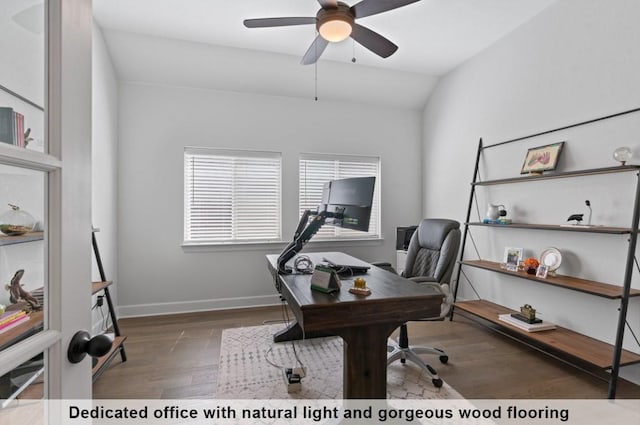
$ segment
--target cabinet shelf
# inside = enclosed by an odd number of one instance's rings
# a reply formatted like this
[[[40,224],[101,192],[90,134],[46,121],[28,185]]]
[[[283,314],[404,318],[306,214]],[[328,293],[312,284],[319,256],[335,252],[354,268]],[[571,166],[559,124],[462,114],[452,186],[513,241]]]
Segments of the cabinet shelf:
[[[17,236],[12,236],[0,235],[0,246],[10,245],[42,240],[44,239],[44,232],[30,232],[23,235]]]
[[[510,271],[501,267],[501,263],[484,260],[463,260],[461,264],[504,274],[549,285],[555,286],[606,298],[613,299],[620,299],[623,295],[623,288],[619,286],[599,282],[565,275],[547,276],[547,278],[542,278],[531,275],[523,271]],[[636,289],[630,289],[629,297],[640,296],[640,290]]]
[[[612,353],[615,346],[561,327],[552,330],[536,332],[527,332],[498,319],[498,315],[503,314],[517,313],[515,311],[486,300],[475,300],[472,301],[455,302],[455,308],[485,320],[503,330],[507,330],[509,334],[514,334],[532,344],[544,350],[566,355],[604,370],[612,368]],[[634,353],[627,350],[622,350],[620,365],[623,366],[640,363],[640,355]]]
[[[470,226],[481,226],[503,228],[514,228],[534,230],[549,230],[556,231],[579,232],[588,233],[611,234],[631,234],[631,228],[603,226],[568,226],[544,224],[518,223],[504,224],[498,224],[478,222],[470,222],[464,224]]]
[[[506,184],[519,183],[552,179],[576,177],[627,172],[636,171],[640,170],[640,165],[626,165],[624,166],[619,166],[589,169],[536,175],[528,175],[517,177],[492,180],[471,182],[471,184],[477,186],[484,186]]]

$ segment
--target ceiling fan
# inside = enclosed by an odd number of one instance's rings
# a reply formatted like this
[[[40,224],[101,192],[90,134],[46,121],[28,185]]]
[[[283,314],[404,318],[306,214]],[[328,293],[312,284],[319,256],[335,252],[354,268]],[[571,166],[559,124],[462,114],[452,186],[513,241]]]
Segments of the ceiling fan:
[[[374,53],[384,58],[391,56],[399,47],[379,34],[354,22],[357,19],[385,12],[419,1],[420,0],[363,0],[351,7],[341,1],[333,0],[317,0],[321,7],[315,17],[284,17],[249,19],[244,20],[244,25],[248,28],[258,28],[299,25],[315,24],[319,33],[303,57],[301,63],[305,65],[316,63],[319,58],[329,43],[342,41],[350,36],[357,42]]]

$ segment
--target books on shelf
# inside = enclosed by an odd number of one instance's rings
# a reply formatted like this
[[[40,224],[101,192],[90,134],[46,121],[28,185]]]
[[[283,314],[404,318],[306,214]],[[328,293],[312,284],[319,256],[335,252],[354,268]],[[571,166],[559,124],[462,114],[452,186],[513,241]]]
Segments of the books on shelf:
[[[21,311],[14,311],[8,312],[0,316],[0,334],[1,334],[29,320],[30,316],[24,311],[20,310]]]
[[[24,315],[26,315],[26,312],[22,310],[14,310],[12,311],[7,311],[1,315],[0,316],[0,326],[1,326],[6,323],[13,320],[18,317]]]
[[[0,107],[0,142],[2,142],[20,147],[26,147],[25,138],[24,115],[14,110],[10,107]]]
[[[498,316],[499,320],[503,321],[509,324],[524,330],[528,332],[534,332],[548,330],[556,329],[556,325],[550,322],[542,321],[538,323],[526,323],[526,322],[513,317],[511,314],[501,314]]]

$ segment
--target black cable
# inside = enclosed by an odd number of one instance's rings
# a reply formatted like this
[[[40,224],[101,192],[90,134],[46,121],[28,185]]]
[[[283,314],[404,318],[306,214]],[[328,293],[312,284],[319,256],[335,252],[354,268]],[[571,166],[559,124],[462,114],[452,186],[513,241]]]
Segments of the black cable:
[[[103,331],[107,331],[108,329],[108,319],[106,315],[105,317],[103,306],[102,307],[101,305],[99,310],[101,314],[103,323]]]
[[[298,255],[294,261],[294,269],[297,273],[308,274],[313,272],[314,265],[312,261],[309,256],[305,255]]]
[[[283,319],[286,325],[289,326],[290,322],[290,317],[289,319],[288,311],[286,308],[286,301],[283,299],[282,305]],[[293,349],[295,360],[296,358],[297,363],[304,367],[303,363],[300,359],[297,353],[294,340],[290,340]],[[303,339],[304,341],[305,337],[304,329],[302,329],[303,333]]]

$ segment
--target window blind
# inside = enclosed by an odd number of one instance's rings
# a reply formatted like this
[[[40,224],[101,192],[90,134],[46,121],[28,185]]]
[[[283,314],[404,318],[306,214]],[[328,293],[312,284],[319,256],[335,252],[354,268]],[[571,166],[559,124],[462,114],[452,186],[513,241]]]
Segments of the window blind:
[[[321,202],[324,183],[331,180],[354,177],[364,177],[375,176],[376,181],[369,229],[368,233],[326,225],[315,235],[313,239],[379,237],[381,217],[380,210],[380,157],[319,154],[302,154],[299,163],[299,212],[301,216],[305,209],[315,210]]]
[[[186,148],[184,154],[184,194],[184,234],[185,242],[252,242],[281,240],[281,154],[272,152],[242,151],[216,149]]]

